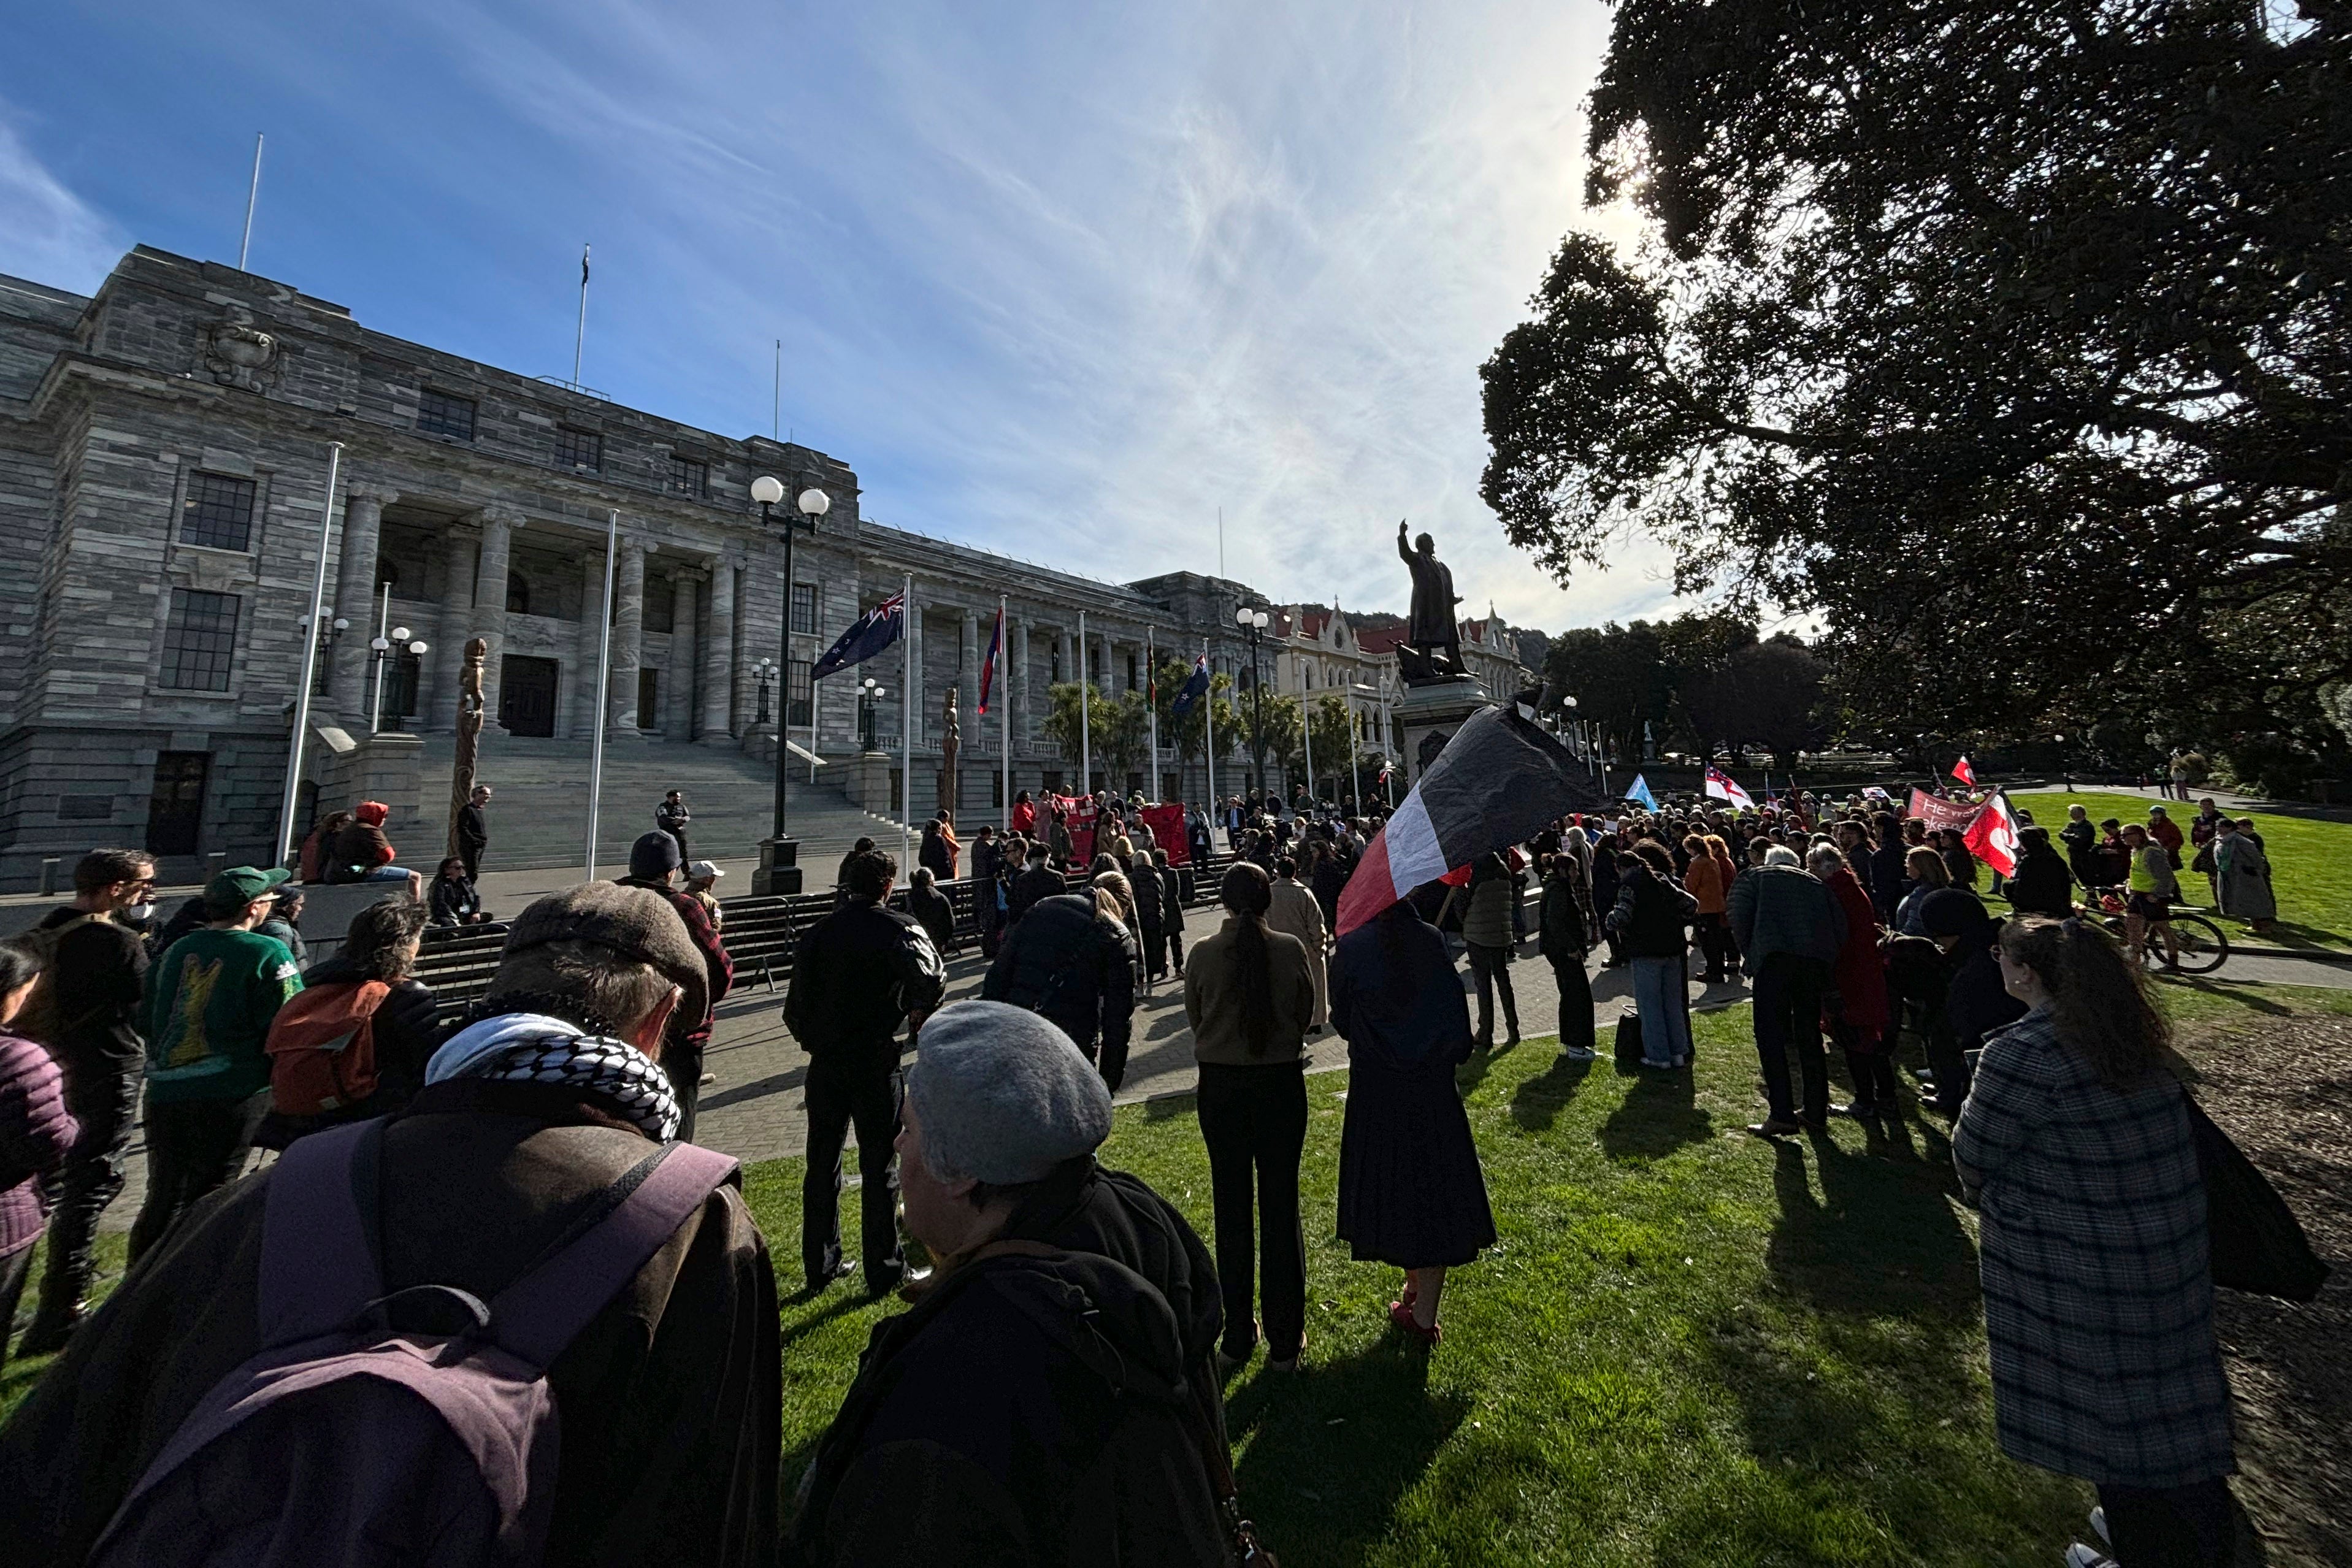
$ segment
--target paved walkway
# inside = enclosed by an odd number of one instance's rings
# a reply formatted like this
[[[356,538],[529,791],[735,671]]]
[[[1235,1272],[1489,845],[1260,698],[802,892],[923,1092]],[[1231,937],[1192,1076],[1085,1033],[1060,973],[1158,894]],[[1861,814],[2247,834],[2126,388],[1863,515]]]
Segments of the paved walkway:
[[[705,1066],[717,1079],[702,1091],[698,1141],[751,1162],[800,1155],[803,1142],[803,1085],[807,1060],[782,1023],[782,987],[772,993],[756,980],[724,1001]],[[1123,1105],[1191,1092],[1195,1078],[1191,1033],[1183,1014],[1181,983],[1177,981],[1138,999],[1128,1073],[1116,1100]],[[2352,967],[2294,958],[2255,958],[2232,956],[2221,978],[2226,983],[2299,985],[2352,989]],[[1559,997],[1550,969],[1541,957],[1525,954],[1511,967],[1523,1036],[1528,1040],[1558,1033]],[[1631,1004],[1626,971],[1601,968],[1597,958],[1589,966],[1601,1051],[1611,1049],[1610,1027]],[[108,1229],[128,1229],[143,1191],[143,1134],[132,1145],[129,1184],[102,1221]],[[975,956],[950,960],[949,997],[954,1000],[978,995],[984,967]],[[1329,1071],[1346,1066],[1346,1043],[1327,1031],[1308,1043],[1309,1071]],[[1727,1006],[1747,999],[1744,985],[1703,986],[1694,980],[1688,991],[1695,1009]],[[1472,984],[1466,970],[1460,977],[1466,992]]]

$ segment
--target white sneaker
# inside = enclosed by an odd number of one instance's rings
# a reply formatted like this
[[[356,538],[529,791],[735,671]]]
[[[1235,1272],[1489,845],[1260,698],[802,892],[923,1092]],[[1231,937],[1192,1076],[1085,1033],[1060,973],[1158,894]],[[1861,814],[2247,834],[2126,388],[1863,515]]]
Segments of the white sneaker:
[[[2082,1542],[2076,1542],[2069,1547],[2065,1559],[2067,1568],[2120,1568],[2117,1560],[2096,1549]]]
[[[2089,1516],[2090,1526],[2100,1541],[2111,1548],[2113,1544],[2105,1521],[2103,1506],[2095,1506]]]

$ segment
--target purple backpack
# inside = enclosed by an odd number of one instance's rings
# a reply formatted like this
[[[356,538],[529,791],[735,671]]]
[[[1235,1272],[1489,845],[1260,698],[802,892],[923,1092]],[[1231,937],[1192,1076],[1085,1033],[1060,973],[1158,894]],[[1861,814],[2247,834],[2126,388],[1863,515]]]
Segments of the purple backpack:
[[[267,1194],[258,1297],[262,1350],[215,1385],[163,1448],[110,1522],[89,1562],[102,1565],[520,1564],[538,1563],[545,1539],[558,1461],[559,1421],[545,1369],[738,1166],[736,1160],[691,1145],[668,1145],[647,1155],[489,1303],[451,1286],[422,1285],[385,1295],[375,1246],[377,1168],[383,1123],[372,1121],[298,1140],[276,1166]]]

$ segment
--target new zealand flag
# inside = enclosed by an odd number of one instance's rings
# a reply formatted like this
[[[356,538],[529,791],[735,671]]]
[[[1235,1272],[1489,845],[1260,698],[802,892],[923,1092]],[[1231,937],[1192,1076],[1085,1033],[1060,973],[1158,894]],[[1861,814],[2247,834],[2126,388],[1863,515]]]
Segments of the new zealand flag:
[[[1206,653],[1197,657],[1192,674],[1173,701],[1171,711],[1173,717],[1181,718],[1189,712],[1190,707],[1209,692],[1211,682]]]
[[[891,595],[858,619],[817,661],[812,671],[812,680],[820,679],[878,654],[903,635],[905,627],[905,593]]]

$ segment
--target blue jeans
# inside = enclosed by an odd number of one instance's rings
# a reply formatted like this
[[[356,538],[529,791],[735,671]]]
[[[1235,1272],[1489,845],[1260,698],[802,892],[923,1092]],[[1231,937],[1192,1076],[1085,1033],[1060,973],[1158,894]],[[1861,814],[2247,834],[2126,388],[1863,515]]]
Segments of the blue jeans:
[[[411,869],[390,862],[383,865],[373,868],[356,880],[362,882],[406,882],[412,873]]]
[[[1686,1013],[1685,961],[1683,957],[1634,957],[1630,962],[1632,990],[1641,1021],[1644,1061],[1661,1066],[1690,1054],[1692,1047]]]

